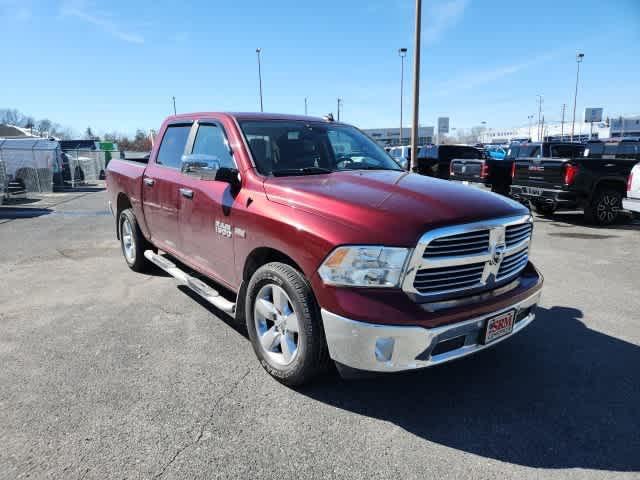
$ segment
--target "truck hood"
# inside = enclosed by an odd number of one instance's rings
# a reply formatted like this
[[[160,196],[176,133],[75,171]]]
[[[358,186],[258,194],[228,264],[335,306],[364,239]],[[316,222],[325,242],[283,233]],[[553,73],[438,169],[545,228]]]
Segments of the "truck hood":
[[[518,203],[505,197],[468,186],[407,172],[386,170],[382,171],[354,171],[336,172],[329,174],[270,178],[263,183],[268,200],[328,218],[361,234],[358,238],[368,239],[368,243],[377,243],[391,245],[413,246],[425,231],[442,226],[502,217],[527,214],[528,210]]]

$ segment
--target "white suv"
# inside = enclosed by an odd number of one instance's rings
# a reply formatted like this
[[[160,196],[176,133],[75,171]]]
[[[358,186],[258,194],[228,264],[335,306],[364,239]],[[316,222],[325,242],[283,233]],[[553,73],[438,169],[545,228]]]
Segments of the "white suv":
[[[622,201],[624,209],[636,212],[640,212],[640,163],[638,163],[633,168],[628,178],[627,187],[627,192],[626,197]]]

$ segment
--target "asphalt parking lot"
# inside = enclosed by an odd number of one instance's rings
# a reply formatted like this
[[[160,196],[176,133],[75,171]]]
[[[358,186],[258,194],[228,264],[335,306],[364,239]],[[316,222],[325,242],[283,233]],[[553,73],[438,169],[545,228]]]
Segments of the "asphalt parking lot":
[[[605,228],[587,227],[578,213],[559,214],[551,219],[537,218],[532,257],[547,279],[537,320],[519,335],[470,359],[419,372],[347,382],[332,375],[298,391],[281,386],[262,370],[242,329],[177,286],[174,280],[161,274],[141,275],[129,271],[121,255],[103,190],[90,190],[50,195],[32,203],[0,207],[0,478],[416,478],[575,478],[640,478],[640,222]]]

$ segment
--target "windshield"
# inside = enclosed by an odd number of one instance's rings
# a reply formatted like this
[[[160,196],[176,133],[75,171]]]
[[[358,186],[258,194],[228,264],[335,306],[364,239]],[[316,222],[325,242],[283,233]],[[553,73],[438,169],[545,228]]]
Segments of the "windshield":
[[[349,170],[401,170],[398,164],[376,143],[354,127],[327,123],[296,121],[247,121],[239,123],[247,141],[258,171],[265,175],[281,176],[326,173]]]

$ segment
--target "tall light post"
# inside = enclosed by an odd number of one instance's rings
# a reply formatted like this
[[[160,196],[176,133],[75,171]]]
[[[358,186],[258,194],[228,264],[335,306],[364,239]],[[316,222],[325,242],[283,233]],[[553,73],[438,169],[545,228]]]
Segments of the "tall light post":
[[[400,94],[400,129],[399,134],[400,144],[402,144],[403,134],[403,97],[404,75],[404,60],[406,56],[407,52],[407,48],[401,48],[397,51],[401,59],[401,71]]]
[[[304,100],[304,106],[305,116],[308,115],[308,97],[305,97]]]
[[[341,106],[343,102],[343,99],[339,97],[337,99],[337,120],[339,123],[341,116]]]
[[[256,50],[258,65],[259,81],[259,85],[260,107],[260,111],[263,112],[263,92],[262,88],[261,67],[261,48],[257,48]]]
[[[528,115],[528,118],[527,116],[529,123],[528,128],[528,132],[529,142],[531,139],[531,132],[532,120],[534,117],[534,115]]]
[[[571,134],[571,141],[573,141],[574,137],[575,123],[576,109],[579,80],[580,65],[584,57],[584,53],[578,52],[576,55],[577,70],[576,75],[576,80],[574,97],[573,114]]]
[[[565,118],[566,104],[562,104],[562,111],[561,130],[561,141],[564,141],[564,126]]]
[[[415,28],[414,51],[414,67],[413,90],[413,116],[412,123],[411,146],[412,153],[411,160],[410,171],[416,170],[417,166],[418,149],[419,127],[419,93],[420,71],[420,58],[421,36],[421,22],[422,0],[416,0],[415,7]]]
[[[537,137],[538,141],[541,141],[542,132],[541,131],[541,120],[542,112],[543,96],[538,94],[536,97],[537,97],[538,105],[538,118],[537,133]]]
[[[176,100],[175,96],[172,97],[173,105],[174,115],[178,114],[176,112]]]

